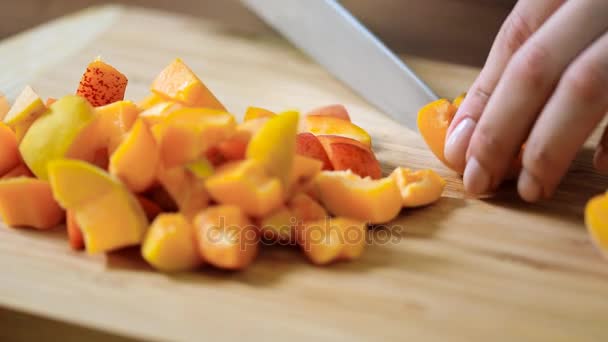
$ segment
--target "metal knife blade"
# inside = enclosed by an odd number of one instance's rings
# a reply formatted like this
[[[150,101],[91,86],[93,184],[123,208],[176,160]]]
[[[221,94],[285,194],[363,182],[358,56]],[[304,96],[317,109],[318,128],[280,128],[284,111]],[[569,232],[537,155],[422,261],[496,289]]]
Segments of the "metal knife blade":
[[[335,0],[242,0],[243,3],[283,35],[296,46],[305,52],[339,79],[368,101],[399,122],[412,129],[417,131],[416,118],[418,110],[427,103],[438,98],[433,92],[412,70],[351,14]]]

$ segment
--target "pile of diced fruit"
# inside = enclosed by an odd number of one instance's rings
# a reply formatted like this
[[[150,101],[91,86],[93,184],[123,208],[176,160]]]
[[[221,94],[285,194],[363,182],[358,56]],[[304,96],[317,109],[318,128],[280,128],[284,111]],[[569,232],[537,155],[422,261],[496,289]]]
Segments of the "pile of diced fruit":
[[[347,109],[340,105],[322,107],[301,116],[295,110],[276,114],[261,108],[248,108],[241,124],[181,60],[177,59],[164,69],[152,83],[150,95],[138,103],[123,100],[128,79],[119,71],[100,60],[95,60],[87,67],[75,95],[43,101],[31,87],[26,87],[10,108],[5,97],[0,97],[0,211],[3,221],[10,226],[47,230],[66,222],[70,246],[75,249],[85,249],[90,253],[104,253],[131,246],[141,246],[142,257],[156,269],[169,272],[193,269],[205,264],[224,269],[243,269],[254,261],[259,248],[274,243],[298,246],[314,264],[357,259],[364,250],[368,225],[382,224],[393,220],[404,207],[424,206],[440,199],[445,181],[431,170],[413,171],[400,167],[384,178],[375,155],[369,133],[351,122]]]

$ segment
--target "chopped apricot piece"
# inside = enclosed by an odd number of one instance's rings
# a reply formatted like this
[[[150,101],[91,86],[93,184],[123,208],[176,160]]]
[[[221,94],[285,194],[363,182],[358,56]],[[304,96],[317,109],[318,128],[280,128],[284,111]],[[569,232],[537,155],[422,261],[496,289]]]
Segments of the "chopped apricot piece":
[[[69,242],[72,249],[75,250],[83,250],[85,247],[84,242],[84,238],[82,234],[82,231],[76,220],[75,212],[68,210],[66,214],[66,224]]]
[[[316,135],[336,135],[354,139],[371,148],[372,143],[370,135],[362,128],[348,121],[334,117],[326,116],[307,116],[305,119],[305,126],[307,131]]]
[[[407,168],[397,167],[391,175],[395,180],[401,191],[404,207],[416,207],[428,205],[439,200],[445,187],[446,181],[432,170],[423,170],[413,171]]]
[[[223,159],[223,160],[228,162],[232,161],[236,161],[245,159],[246,155],[247,148],[251,138],[251,133],[244,131],[237,131],[234,135],[218,144],[217,148]]]
[[[21,159],[18,148],[18,144],[17,139],[14,132],[6,125],[0,121],[0,177],[1,177],[16,167],[21,163]]]
[[[338,104],[330,105],[317,108],[309,112],[306,116],[328,116],[333,117],[347,121],[352,121],[345,106]]]
[[[111,156],[109,168],[110,173],[122,180],[131,191],[138,193],[147,189],[154,183],[160,159],[157,144],[148,126],[142,120],[138,120],[133,128],[127,135],[124,141]]]
[[[296,242],[295,230],[295,226],[298,222],[296,217],[289,208],[282,206],[262,219],[259,226],[261,235],[265,240],[287,244],[292,244]]]
[[[378,179],[382,177],[382,171],[380,165],[373,152],[370,148],[358,141],[347,137],[327,135],[321,135],[317,137],[328,155],[333,170],[350,170],[362,177],[370,177],[373,179]]]
[[[320,201],[333,215],[347,217],[367,222],[371,224],[379,224],[388,222],[397,217],[402,207],[402,199],[400,190],[393,178],[388,177],[377,180],[369,178],[363,178],[349,171],[322,171],[317,177],[315,181]]]
[[[158,174],[158,179],[164,188],[168,193],[178,207],[179,211],[189,219],[191,219],[199,212],[208,206],[210,198],[207,190],[205,187],[205,179],[201,179],[191,172],[185,166],[181,166],[168,169],[161,167]]]
[[[103,106],[114,102],[123,100],[128,81],[127,77],[112,66],[104,62],[100,59],[96,59],[88,65],[82,77],[78,88],[76,94],[83,97],[89,101],[93,107]]]
[[[258,251],[259,239],[257,230],[239,207],[233,206],[215,206],[207,209],[197,215],[194,221],[195,230],[201,255],[205,261],[214,266],[222,269],[235,270],[243,269],[250,265],[254,260]]]
[[[122,142],[137,120],[139,113],[139,109],[132,101],[117,101],[107,105],[95,108],[95,111],[99,125],[92,134],[97,134],[100,138],[99,146],[107,149],[107,152],[111,155]]]
[[[445,158],[444,153],[444,147],[448,128],[456,112],[457,108],[445,99],[441,99],[428,104],[419,111],[417,121],[419,130],[423,138],[435,156],[447,166],[449,167],[449,164]]]
[[[194,229],[192,223],[181,214],[176,214],[162,214],[157,217],[151,225],[147,233],[142,246],[142,255],[145,260],[156,269],[165,272],[176,272],[190,270],[197,268],[204,263],[199,252]]]
[[[248,121],[260,118],[269,118],[277,115],[273,112],[262,108],[256,107],[248,107],[245,114],[244,119],[245,122]]]
[[[291,177],[289,191],[288,195],[294,194],[299,191],[303,191],[307,189],[314,179],[319,172],[321,172],[322,166],[322,162],[316,159],[311,158],[299,155],[294,156],[294,164],[292,168],[293,171]]]
[[[302,249],[311,262],[318,265],[325,265],[337,261],[343,260],[347,261],[359,258],[363,252],[367,241],[366,237],[367,229],[365,222],[355,220],[341,217],[328,219],[328,218],[306,223],[298,230],[298,240]]]
[[[153,82],[151,89],[154,93],[158,94],[163,97],[179,102],[191,107],[200,107],[226,111],[225,107],[181,59],[176,59],[162,71]]]
[[[137,103],[138,108],[140,108],[140,110],[144,111],[162,102],[166,102],[168,99],[155,93],[151,93],[142,100],[138,102]]]
[[[333,167],[325,149],[318,139],[314,134],[306,132],[298,134],[296,138],[296,154],[304,156],[314,158],[322,162],[322,170],[333,170]]]
[[[247,214],[256,217],[263,217],[280,207],[284,197],[282,184],[277,178],[268,176],[265,171],[261,163],[255,160],[250,159],[242,161],[229,163],[217,170],[215,174],[208,178],[205,183],[210,195],[215,201],[221,204],[238,206]]]
[[[4,118],[4,122],[15,132],[18,141],[20,142],[30,127],[47,109],[39,95],[29,86],[26,86],[20,94],[11,108]]]
[[[176,102],[170,101],[161,102],[145,110],[140,113],[139,117],[145,120],[148,124],[152,125],[160,123],[165,118],[170,114],[177,110],[184,108],[182,104]]]
[[[603,194],[593,197],[587,204],[585,208],[585,221],[588,232],[593,242],[600,252],[602,252],[604,256],[608,258],[608,195]]]
[[[316,201],[311,197],[303,193],[300,193],[295,195],[292,199],[290,199],[287,205],[288,208],[295,217],[301,222],[306,222],[323,219],[329,216],[326,210]]]
[[[24,226],[43,230],[55,227],[64,220],[65,214],[54,198],[48,182],[32,178],[21,177],[2,180],[0,182],[0,215],[5,223],[11,226],[16,227]]]

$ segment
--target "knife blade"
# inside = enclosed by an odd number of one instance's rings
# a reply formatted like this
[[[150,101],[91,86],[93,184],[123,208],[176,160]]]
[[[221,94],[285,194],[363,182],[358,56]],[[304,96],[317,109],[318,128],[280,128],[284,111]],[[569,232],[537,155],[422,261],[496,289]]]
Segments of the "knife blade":
[[[337,1],[333,0],[241,0],[245,5],[294,44],[370,103],[400,123],[412,129],[417,130],[416,118],[418,110],[427,103],[438,98],[433,92],[413,71]]]

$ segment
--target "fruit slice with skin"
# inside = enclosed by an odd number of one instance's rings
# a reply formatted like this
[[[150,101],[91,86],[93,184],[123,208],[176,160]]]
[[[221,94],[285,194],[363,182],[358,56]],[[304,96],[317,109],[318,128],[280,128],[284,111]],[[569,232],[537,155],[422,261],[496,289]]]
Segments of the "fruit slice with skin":
[[[181,59],[176,59],[171,63],[157,76],[151,87],[151,91],[165,98],[179,102],[191,107],[200,107],[226,111],[226,108]]]
[[[21,177],[1,180],[0,181],[0,215],[5,223],[14,227],[30,227],[43,230],[54,228],[63,221],[65,214],[63,210],[55,200],[48,182],[32,178]]]
[[[66,224],[69,242],[72,249],[75,250],[81,250],[85,249],[84,240],[81,229],[79,225],[76,220],[76,214],[72,211],[68,210],[66,214]]]
[[[441,99],[428,104],[419,111],[417,120],[419,130],[423,138],[435,156],[447,166],[450,166],[444,155],[444,147],[448,128],[456,112],[457,108],[445,99]]]
[[[305,119],[305,127],[307,131],[316,135],[336,135],[354,139],[371,148],[372,143],[370,135],[362,128],[348,121],[334,117],[324,116],[307,116]]]
[[[82,77],[78,88],[76,94],[86,99],[95,107],[103,106],[118,101],[123,100],[128,81],[127,77],[115,68],[98,58],[88,65]]]
[[[446,184],[445,180],[432,170],[423,170],[413,171],[407,168],[397,167],[390,176],[395,180],[401,191],[403,202],[403,207],[418,207],[428,205],[435,202],[440,199]]]
[[[321,135],[317,137],[325,150],[332,165],[332,170],[351,170],[362,177],[370,177],[374,179],[378,179],[382,177],[382,171],[380,165],[373,152],[370,148],[356,140],[345,137],[332,135]]]
[[[402,207],[402,199],[400,190],[393,178],[388,177],[377,180],[369,178],[363,178],[349,171],[323,171],[315,178],[315,187],[321,202],[329,212],[336,216],[348,217],[372,224],[386,223],[397,217]]]
[[[261,108],[257,107],[248,107],[246,111],[244,116],[244,120],[245,122],[256,119],[261,118],[269,118],[277,115],[275,113],[266,109]]]
[[[127,135],[125,139],[112,155],[110,159],[110,163],[109,167],[110,173],[121,179],[129,189],[136,193],[142,192],[150,187],[155,181],[160,160],[159,151],[155,140],[148,126],[142,120],[138,120],[133,128]]]
[[[324,265],[341,260],[353,260],[359,258],[363,252],[366,244],[367,225],[363,222],[343,217],[337,217],[335,218],[318,220],[306,223],[298,230],[298,240],[302,249],[311,262],[318,265]]]
[[[288,111],[269,119],[264,125],[252,138],[247,149],[247,158],[258,161],[269,175],[279,178],[285,189],[289,184],[291,176],[294,156],[299,113],[294,111]]]
[[[194,221],[195,231],[201,255],[205,261],[214,266],[222,269],[235,270],[243,269],[250,265],[254,260],[257,254],[259,246],[259,239],[257,230],[241,209],[235,206],[215,206],[207,209],[197,215]]]
[[[21,163],[21,157],[18,148],[18,144],[16,136],[14,132],[4,123],[0,122],[0,177],[4,175],[16,167]]]
[[[261,163],[255,160],[251,159],[237,162],[229,163],[218,169],[214,175],[208,178],[205,182],[206,187],[213,199],[220,204],[238,206],[248,215],[256,217],[263,217],[267,215],[280,207],[284,198],[283,188],[280,181],[276,178],[267,175]]]
[[[308,157],[314,158],[322,162],[322,170],[333,170],[333,167],[325,149],[317,137],[311,133],[305,132],[303,133],[299,133],[296,138],[296,154]]]
[[[46,112],[47,108],[40,97],[30,86],[26,86],[20,94],[11,108],[4,118],[4,122],[15,132],[18,141],[22,140],[25,134],[34,121],[38,119],[42,114]]]
[[[87,149],[92,148],[87,144],[74,142],[80,139],[86,139],[92,135],[84,131],[94,122],[95,116],[92,108],[86,100],[77,96],[66,96],[52,105],[47,113],[34,122],[27,132],[19,147],[23,159],[32,172],[39,178],[43,180],[48,180],[47,163],[52,160],[62,158],[69,158],[77,154],[82,155],[86,154],[80,149]],[[94,151],[90,151],[92,159]]]
[[[62,159],[49,162],[48,169],[50,182],[55,199],[66,209],[74,212],[76,220],[81,227],[88,253],[106,252],[128,246],[141,244],[145,232],[148,226],[148,221],[144,212],[136,197],[116,178],[104,171],[83,161]]]
[[[585,223],[591,239],[600,252],[602,252],[605,257],[608,258],[608,195],[604,194],[593,197],[588,203],[585,208]]]
[[[9,102],[4,94],[0,92],[0,121],[3,121],[7,113],[9,112],[10,108]]]
[[[309,112],[306,116],[326,116],[333,117],[347,121],[351,122],[351,119],[345,106],[340,104],[333,104],[335,105],[330,105],[317,108]]]
[[[162,214],[157,217],[151,225],[147,233],[142,246],[142,255],[145,260],[156,269],[165,272],[175,272],[192,270],[202,265],[203,261],[199,253],[193,225],[186,217],[178,213],[171,214]]]

